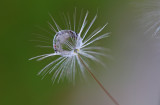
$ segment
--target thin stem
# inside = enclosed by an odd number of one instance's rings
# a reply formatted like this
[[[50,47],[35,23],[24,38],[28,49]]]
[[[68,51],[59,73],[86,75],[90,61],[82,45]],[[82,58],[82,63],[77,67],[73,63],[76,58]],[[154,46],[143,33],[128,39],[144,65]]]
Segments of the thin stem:
[[[115,105],[119,105],[119,104],[111,95],[104,87],[101,83],[94,75],[91,71],[86,65],[83,61],[79,54],[78,55],[78,59],[79,57],[80,61],[86,69],[94,79],[102,89],[109,97],[114,103]]]

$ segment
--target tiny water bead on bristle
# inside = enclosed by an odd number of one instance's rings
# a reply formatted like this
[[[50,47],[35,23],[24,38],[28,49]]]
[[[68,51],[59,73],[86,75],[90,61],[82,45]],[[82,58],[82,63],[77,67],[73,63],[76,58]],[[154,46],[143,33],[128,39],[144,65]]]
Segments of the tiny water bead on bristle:
[[[79,48],[81,43],[82,43],[82,41],[80,37],[77,33],[71,30],[62,30],[58,32],[57,32],[53,40],[53,47],[56,53],[58,53],[65,56],[70,56],[74,53],[72,52],[77,53],[78,49]]]

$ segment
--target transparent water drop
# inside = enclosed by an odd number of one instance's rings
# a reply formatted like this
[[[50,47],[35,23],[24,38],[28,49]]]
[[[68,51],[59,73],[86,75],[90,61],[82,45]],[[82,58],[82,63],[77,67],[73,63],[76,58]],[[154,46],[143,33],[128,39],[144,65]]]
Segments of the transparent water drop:
[[[80,45],[82,42],[81,38],[79,37],[77,33],[71,30],[62,30],[58,32],[57,32],[53,40],[53,47],[56,53],[60,53],[62,55],[67,55],[69,56],[73,54],[73,53],[77,53],[79,49],[78,49]]]

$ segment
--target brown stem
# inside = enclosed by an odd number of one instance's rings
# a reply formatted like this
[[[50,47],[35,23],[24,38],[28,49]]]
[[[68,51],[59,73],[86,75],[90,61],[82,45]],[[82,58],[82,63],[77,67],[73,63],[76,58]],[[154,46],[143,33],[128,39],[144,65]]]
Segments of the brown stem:
[[[83,64],[86,69],[94,79],[102,89],[109,97],[114,103],[116,105],[120,105],[118,103],[111,95],[104,87],[100,82],[94,75],[91,71],[85,64],[79,54],[78,53],[78,58],[79,58],[81,63]]]

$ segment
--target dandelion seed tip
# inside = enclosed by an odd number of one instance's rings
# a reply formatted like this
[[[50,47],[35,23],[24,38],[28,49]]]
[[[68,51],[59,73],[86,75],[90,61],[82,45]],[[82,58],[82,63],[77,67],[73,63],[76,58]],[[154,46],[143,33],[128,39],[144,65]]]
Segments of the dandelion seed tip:
[[[110,36],[111,32],[109,32],[105,34],[109,35],[107,36]]]
[[[49,15],[51,16],[51,13],[49,11],[48,14]]]
[[[95,14],[98,14],[98,7],[97,9],[97,13]]]
[[[109,25],[108,24],[108,22],[106,22],[105,26]]]
[[[30,60],[32,60],[32,58],[27,59]]]
[[[41,71],[36,74],[38,77],[41,73]]]
[[[89,13],[89,11],[87,9],[86,15],[90,14]]]

